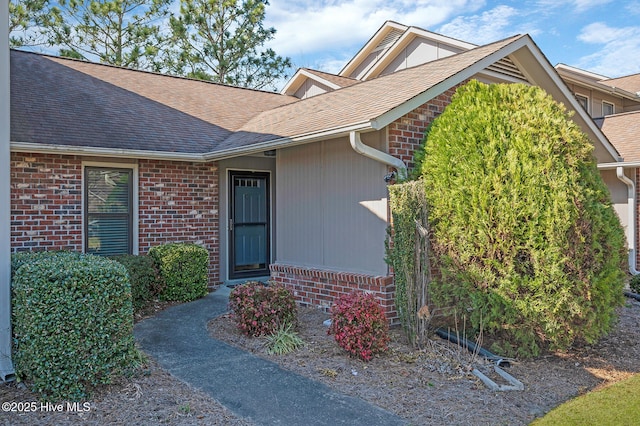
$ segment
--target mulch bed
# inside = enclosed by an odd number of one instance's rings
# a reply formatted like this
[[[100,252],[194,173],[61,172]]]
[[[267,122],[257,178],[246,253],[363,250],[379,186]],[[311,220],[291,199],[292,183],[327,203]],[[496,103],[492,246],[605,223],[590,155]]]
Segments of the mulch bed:
[[[488,389],[471,371],[474,367],[484,372],[499,384],[507,384],[493,372],[492,365],[457,346],[436,337],[422,351],[410,347],[401,329],[391,330],[392,340],[389,350],[368,363],[349,357],[328,334],[322,322],[330,316],[314,308],[299,308],[299,334],[307,344],[302,349],[287,355],[267,355],[264,339],[246,337],[239,332],[231,316],[225,315],[210,322],[209,329],[211,336],[275,362],[283,367],[326,384],[341,392],[361,398],[393,412],[406,419],[412,424],[520,424],[525,425],[563,402],[588,391],[606,386],[640,372],[640,302],[628,298],[625,306],[619,309],[619,321],[614,331],[594,346],[577,347],[565,353],[549,353],[535,360],[513,363],[506,371],[526,386],[524,391],[495,392]]]
[[[291,354],[279,356],[267,355],[264,339],[248,338],[240,334],[229,314],[212,320],[209,325],[210,334],[214,337],[273,361],[286,368],[324,383],[337,390],[363,399],[396,413],[412,424],[495,424],[524,425],[565,401],[588,391],[606,386],[640,371],[640,302],[628,298],[625,306],[619,309],[619,320],[614,331],[595,345],[574,348],[566,353],[549,353],[535,360],[515,363],[506,371],[525,384],[525,391],[492,392],[470,371],[475,367],[489,373],[490,365],[467,351],[435,337],[423,350],[417,350],[408,345],[402,331],[393,328],[390,349],[367,363],[350,357],[337,345],[322,323],[329,315],[313,308],[299,308],[299,333],[306,343],[302,349]],[[15,425],[101,425],[105,424],[126,425],[251,425],[249,421],[236,416],[207,395],[177,380],[150,360],[146,368],[137,375],[97,389],[90,398],[88,411],[53,412],[39,409],[34,412],[0,412],[0,424]],[[0,402],[36,402],[37,398],[20,383],[0,384]]]

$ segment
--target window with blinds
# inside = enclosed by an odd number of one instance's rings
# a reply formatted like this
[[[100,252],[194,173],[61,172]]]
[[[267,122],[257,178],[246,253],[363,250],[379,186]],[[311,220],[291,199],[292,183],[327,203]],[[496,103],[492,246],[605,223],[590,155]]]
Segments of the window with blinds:
[[[132,215],[133,173],[132,169],[90,167],[85,167],[85,190],[85,252],[102,255],[132,254]]]

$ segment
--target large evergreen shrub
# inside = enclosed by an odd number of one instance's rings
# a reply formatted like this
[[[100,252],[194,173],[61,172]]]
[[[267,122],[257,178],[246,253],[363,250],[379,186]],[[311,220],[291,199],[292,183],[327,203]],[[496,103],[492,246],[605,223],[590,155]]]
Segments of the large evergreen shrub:
[[[592,342],[609,330],[615,315],[614,308],[621,303],[626,255],[624,233],[610,203],[608,191],[599,174],[590,140],[570,118],[564,106],[557,103],[540,88],[517,84],[488,85],[472,81],[458,90],[451,103],[432,125],[426,140],[420,166],[426,189],[434,257],[441,276],[432,285],[433,294],[440,306],[457,306],[462,313],[469,312],[473,324],[509,342],[513,350],[523,356],[537,355],[542,347],[566,348],[577,340]]]
[[[12,315],[14,344],[13,353],[17,376],[24,380],[44,399],[76,401],[86,397],[89,389],[98,384],[109,383],[113,377],[124,373],[135,364],[136,356],[133,335],[133,321],[130,284],[125,268],[117,262],[97,256],[66,253],[45,252],[37,254],[16,256],[14,264],[21,264],[15,271],[13,280]]]

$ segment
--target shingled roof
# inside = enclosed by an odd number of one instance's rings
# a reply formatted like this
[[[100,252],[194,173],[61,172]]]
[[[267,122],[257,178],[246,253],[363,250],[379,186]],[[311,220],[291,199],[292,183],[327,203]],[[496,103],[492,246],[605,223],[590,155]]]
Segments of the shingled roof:
[[[299,100],[293,97],[267,92],[252,90],[86,62],[18,51],[11,51],[11,142],[134,150],[191,153],[215,152],[217,146],[254,116],[263,111]]]
[[[494,43],[441,59],[366,81],[359,82],[347,87],[305,99],[297,103],[286,105],[260,113],[225,141],[222,148],[231,148],[269,140],[276,137],[289,138],[322,132],[327,130],[361,125],[368,126],[380,116],[423,93],[437,84],[466,69],[504,47],[525,36],[517,36]],[[261,133],[263,137],[255,138],[256,133]]]
[[[619,88],[632,93],[640,94],[640,73],[621,77],[602,80],[599,82],[609,86]]]
[[[18,51],[11,51],[11,139],[13,149],[28,150],[44,145],[53,150],[89,152],[111,155],[165,156],[171,154],[178,158],[204,160],[241,155],[322,138],[344,135],[353,130],[380,129],[396,119],[524,46],[535,49],[535,45],[527,35],[519,35],[460,53],[302,100],[286,95],[227,86],[218,84]]]
[[[640,142],[637,137],[640,133],[640,111],[617,114],[608,116],[595,120],[605,135],[623,157],[624,162],[640,162]]]
[[[308,68],[301,68],[306,71],[320,78],[328,81],[340,87],[346,87],[354,84],[358,82],[358,80],[349,77],[345,77],[334,74],[312,69]]]

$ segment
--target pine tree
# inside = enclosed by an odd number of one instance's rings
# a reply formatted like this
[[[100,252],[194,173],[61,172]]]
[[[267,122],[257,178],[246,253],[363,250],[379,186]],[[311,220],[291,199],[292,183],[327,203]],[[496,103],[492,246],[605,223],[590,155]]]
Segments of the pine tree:
[[[268,88],[275,89],[275,83],[286,76],[287,69],[291,67],[290,59],[279,56],[270,48],[264,48],[264,44],[274,38],[276,29],[263,27],[267,0],[181,0],[180,17],[173,16],[170,21],[174,48],[165,53],[165,65],[172,73],[232,85],[259,89]]]
[[[99,61],[103,63],[132,68],[158,70],[156,58],[164,41],[161,29],[162,21],[168,19],[170,0],[61,0],[57,2],[47,2],[40,19],[47,41],[50,46],[59,48],[62,56]]]

